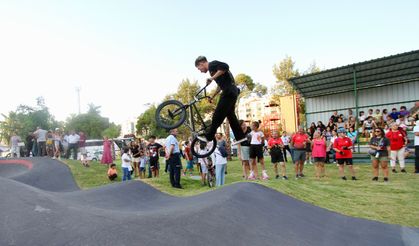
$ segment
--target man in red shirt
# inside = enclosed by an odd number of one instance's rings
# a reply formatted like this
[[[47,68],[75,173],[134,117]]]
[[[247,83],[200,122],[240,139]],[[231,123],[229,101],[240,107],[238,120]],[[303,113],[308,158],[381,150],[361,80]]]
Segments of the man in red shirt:
[[[346,134],[346,130],[343,128],[339,128],[337,132],[338,132],[338,138],[334,141],[333,148],[336,152],[336,159],[339,165],[339,171],[340,175],[343,180],[347,180],[347,179],[344,173],[344,165],[346,164],[349,168],[350,171],[352,175],[352,180],[357,180],[353,167],[352,152],[353,144],[352,146],[352,141]]]
[[[280,178],[279,177],[278,168],[278,162],[281,166],[282,173],[282,177],[285,181],[286,180],[288,179],[286,175],[286,169],[284,160],[283,151],[284,145],[282,140],[279,136],[278,132],[274,131],[273,134],[272,138],[268,141],[268,146],[269,152],[271,156],[271,161],[274,166],[275,173],[276,175],[276,179]]]
[[[305,133],[303,127],[299,127],[299,128],[298,132],[293,135],[291,139],[291,146],[293,150],[293,160],[295,164],[295,167],[296,179],[303,177],[304,177],[303,171],[304,167],[304,163],[306,159],[306,145],[310,143],[308,135]]]
[[[396,168],[396,159],[398,159],[400,164],[401,172],[406,173],[405,166],[405,148],[407,144],[407,140],[406,135],[404,132],[399,129],[399,125],[397,123],[393,123],[391,126],[391,130],[386,134],[386,138],[388,138],[390,142],[390,150],[391,148],[390,155],[390,162],[392,169],[392,173],[397,173]]]

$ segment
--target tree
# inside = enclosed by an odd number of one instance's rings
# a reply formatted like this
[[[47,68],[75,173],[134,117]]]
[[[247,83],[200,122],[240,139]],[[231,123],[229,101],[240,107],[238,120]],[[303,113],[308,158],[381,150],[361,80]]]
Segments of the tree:
[[[109,138],[116,138],[120,136],[121,132],[121,126],[114,123],[110,123],[110,126],[102,132],[102,136],[107,136]]]
[[[103,132],[111,126],[109,119],[101,116],[100,113],[100,106],[97,106],[91,103],[89,106],[88,112],[84,114],[74,115],[74,114],[69,117],[66,122],[65,129],[68,131],[73,130],[78,131],[82,131],[90,138],[100,138],[104,137]],[[115,134],[115,128],[108,129],[108,133]],[[119,136],[119,134],[116,135]]]
[[[294,93],[294,90],[289,80],[291,78],[297,76],[299,76],[299,73],[297,69],[295,69],[295,63],[290,56],[286,56],[278,65],[274,65],[273,70],[273,72],[277,80],[277,86],[273,89],[281,96],[290,95]]]
[[[136,130],[137,134],[143,137],[148,137],[152,135],[156,136],[160,138],[166,137],[168,133],[165,129],[158,127],[155,120],[156,107],[155,105],[151,105],[144,113],[139,116],[137,122],[136,126]]]
[[[256,83],[254,88],[253,91],[254,92],[255,92],[261,95],[266,95],[268,91],[268,88],[266,86],[259,83]]]
[[[313,73],[317,73],[321,71],[320,66],[319,68],[314,60],[310,65],[308,69],[303,72],[303,75],[311,74]]]

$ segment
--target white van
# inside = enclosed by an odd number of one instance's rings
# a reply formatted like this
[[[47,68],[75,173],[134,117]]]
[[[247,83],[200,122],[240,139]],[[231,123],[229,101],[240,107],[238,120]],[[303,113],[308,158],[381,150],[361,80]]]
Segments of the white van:
[[[102,139],[93,139],[91,140],[86,140],[85,147],[86,152],[87,156],[87,159],[93,161],[99,161],[102,159],[103,151],[103,144],[104,140]],[[115,155],[116,158],[121,156],[121,149],[127,146],[132,140],[131,138],[124,138],[120,139],[112,139],[114,145]],[[80,152],[78,155],[78,159],[80,159]]]

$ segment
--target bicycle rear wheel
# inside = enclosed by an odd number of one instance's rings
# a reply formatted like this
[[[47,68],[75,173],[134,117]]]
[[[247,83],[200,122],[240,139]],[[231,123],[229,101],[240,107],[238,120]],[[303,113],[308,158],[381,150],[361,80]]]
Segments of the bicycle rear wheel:
[[[158,126],[159,126],[166,129],[172,129],[177,128],[181,125],[183,124],[187,117],[186,110],[185,106],[180,102],[176,100],[168,100],[159,105],[157,109],[156,110],[155,118]]]
[[[209,156],[214,152],[216,147],[217,147],[217,143],[215,139],[207,143],[199,140],[196,136],[192,141],[191,146],[191,150],[192,154],[198,158],[204,158]]]

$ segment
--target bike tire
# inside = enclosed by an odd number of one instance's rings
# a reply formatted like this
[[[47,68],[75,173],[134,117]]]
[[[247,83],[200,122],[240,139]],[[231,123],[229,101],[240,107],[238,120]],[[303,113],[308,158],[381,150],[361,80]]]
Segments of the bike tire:
[[[215,150],[217,146],[217,143],[215,139],[214,139],[208,143],[212,145],[210,148],[207,152],[202,154],[198,153],[197,152],[195,146],[196,145],[198,144],[198,147],[201,142],[197,137],[195,137],[192,142],[191,145],[191,151],[194,156],[198,158],[205,158],[211,155]]]
[[[156,120],[157,125],[163,128],[170,130],[176,128],[177,128],[183,124],[186,119],[187,115],[185,106],[179,101],[175,100],[169,100],[160,104],[156,110],[155,118]],[[180,114],[179,112],[175,119],[169,115],[169,112],[165,113],[165,107],[168,111],[170,110],[174,111],[176,110],[180,110]]]

